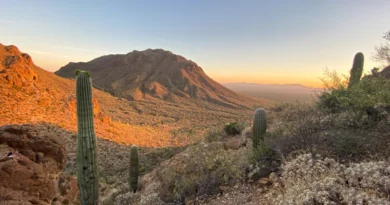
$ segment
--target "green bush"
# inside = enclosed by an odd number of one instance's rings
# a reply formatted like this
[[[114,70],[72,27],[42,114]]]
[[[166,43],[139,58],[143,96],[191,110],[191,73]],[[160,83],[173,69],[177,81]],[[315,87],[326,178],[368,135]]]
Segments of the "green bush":
[[[235,136],[236,135],[240,134],[244,128],[245,127],[241,124],[237,122],[232,122],[234,123],[229,123],[224,126],[224,130],[227,135]]]
[[[252,149],[252,150],[249,154],[249,161],[251,164],[255,164],[264,160],[266,160],[273,157],[273,153],[274,154],[271,148],[268,140],[265,140],[257,146],[257,149]]]
[[[348,161],[358,161],[370,158],[381,157],[388,158],[390,154],[388,147],[390,140],[388,136],[390,129],[386,120],[371,124],[366,123],[367,117],[361,118],[352,111],[348,111],[330,114],[319,110],[313,106],[298,105],[288,110],[276,114],[279,122],[273,125],[273,129],[267,134],[268,146],[271,150],[276,152],[281,159],[290,157],[294,153],[298,151],[303,151]],[[265,144],[258,153],[253,153],[251,162],[271,157]]]
[[[351,93],[346,88],[342,87],[338,88],[340,89],[333,89],[325,91],[319,95],[319,100],[317,104],[320,109],[328,112],[335,113],[344,110],[350,106],[350,97]]]
[[[339,85],[326,87],[324,91],[319,95],[319,99],[317,105],[320,109],[327,112],[334,113],[344,111],[352,111],[358,114],[366,113],[367,109],[372,108],[377,105],[390,105],[390,94],[389,90],[390,86],[390,80],[383,78],[384,77],[370,75],[366,76],[357,84],[349,89],[340,82],[340,78],[335,78],[335,76],[328,75],[329,81],[333,81],[332,85]]]

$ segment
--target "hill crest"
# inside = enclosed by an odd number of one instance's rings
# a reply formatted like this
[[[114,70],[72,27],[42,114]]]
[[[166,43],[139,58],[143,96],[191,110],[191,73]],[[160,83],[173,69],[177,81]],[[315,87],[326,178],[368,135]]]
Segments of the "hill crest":
[[[88,62],[70,63],[59,69],[55,74],[67,78],[72,78],[75,70],[80,69],[88,71],[91,73],[95,86],[112,94],[118,97],[122,97],[131,100],[146,100],[161,99],[166,101],[181,102],[189,99],[202,100],[230,107],[247,108],[251,107],[251,104],[258,104],[259,101],[249,97],[240,95],[230,90],[207,76],[203,69],[194,62],[186,59],[184,57],[162,49],[148,49],[143,51],[133,51],[126,54],[105,55],[92,60]]]

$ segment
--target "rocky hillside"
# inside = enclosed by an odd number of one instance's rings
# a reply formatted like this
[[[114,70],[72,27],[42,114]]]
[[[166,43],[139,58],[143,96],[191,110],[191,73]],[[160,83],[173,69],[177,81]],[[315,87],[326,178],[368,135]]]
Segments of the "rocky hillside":
[[[75,86],[74,81],[61,78],[34,65],[30,55],[20,52],[16,46],[4,46],[0,44],[0,116],[1,120],[0,125],[16,124],[48,122],[70,130],[76,131]],[[96,133],[101,137],[115,141],[119,143],[133,143],[142,144],[146,146],[162,146],[170,143],[170,132],[165,128],[159,128],[159,139],[155,139],[157,132],[155,127],[125,124],[126,122],[112,119],[114,116],[105,111],[100,105],[113,107],[117,109],[118,99],[104,92],[94,89],[94,110],[96,127]],[[128,110],[128,113],[137,113],[136,111]],[[141,140],[140,135],[143,137]]]
[[[132,102],[111,96],[98,90],[94,90],[94,105],[96,131],[98,135],[98,159],[100,195],[99,204],[106,205],[138,204],[143,205],[200,204],[208,205],[303,204],[311,205],[326,204],[389,204],[390,178],[390,110],[387,86],[390,81],[373,76],[362,80],[354,89],[358,89],[359,99],[371,98],[378,116],[374,117],[363,109],[352,109],[348,106],[334,113],[327,110],[322,106],[282,104],[267,108],[267,134],[258,149],[253,149],[251,127],[245,125],[239,129],[239,133],[228,135],[222,125],[214,124],[218,129],[209,132],[205,140],[182,147],[144,148],[151,142],[158,146],[174,145],[183,141],[191,143],[186,136],[192,136],[204,127],[217,121],[231,120],[241,114],[244,121],[252,118],[252,113],[241,109],[237,110],[205,103],[193,112],[194,104],[176,104],[163,101],[147,102]],[[34,66],[27,54],[22,54],[13,46],[2,46],[0,50],[1,56],[0,83],[1,123],[10,124],[31,123],[26,125],[0,125],[0,204],[78,204],[76,170],[76,140],[74,110],[74,81],[61,78]],[[129,191],[129,146],[117,142],[130,143],[140,143],[139,155],[140,167],[139,189],[134,193]],[[164,137],[165,132],[176,136]],[[379,92],[378,96],[372,95],[373,91]]]
[[[216,82],[205,74],[202,68],[195,63],[183,57],[161,49],[150,49],[143,51],[134,51],[127,54],[119,55],[109,55],[100,57],[85,63],[70,63],[54,73],[65,78],[73,78],[75,70],[80,69],[89,71],[92,75],[95,86],[111,93],[116,96],[134,100],[148,100],[157,98],[175,102],[180,102],[187,99],[199,99],[230,107],[252,107],[253,104],[259,103],[259,101],[249,97],[239,95]]]
[[[175,103],[157,99],[152,101],[129,101],[125,99],[116,97],[97,89],[93,89],[96,130],[97,136],[119,143],[136,144],[140,146],[155,147],[185,145],[201,138],[208,128],[229,122],[247,118],[248,114],[253,112],[249,109],[242,109],[232,108],[204,101],[184,101],[180,103]],[[36,124],[42,122],[47,122],[72,131],[76,131],[75,84],[74,79],[65,79],[36,66],[30,56],[19,51],[16,46],[5,46],[0,44],[0,125],[19,124]]]

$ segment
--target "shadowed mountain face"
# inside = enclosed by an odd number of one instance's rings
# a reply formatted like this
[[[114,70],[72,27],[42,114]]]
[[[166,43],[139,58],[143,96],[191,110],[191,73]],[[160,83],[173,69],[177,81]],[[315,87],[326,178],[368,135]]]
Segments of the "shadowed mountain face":
[[[100,57],[86,63],[70,63],[54,73],[65,78],[73,78],[76,69],[86,70],[90,72],[95,86],[112,94],[119,97],[123,97],[132,100],[140,100],[161,99],[170,101],[179,102],[185,99],[199,99],[231,107],[248,107],[258,101],[248,97],[239,95],[216,82],[205,74],[202,68],[195,63],[183,57],[161,49],[150,49],[143,51],[134,51],[127,54],[120,55],[109,55]]]

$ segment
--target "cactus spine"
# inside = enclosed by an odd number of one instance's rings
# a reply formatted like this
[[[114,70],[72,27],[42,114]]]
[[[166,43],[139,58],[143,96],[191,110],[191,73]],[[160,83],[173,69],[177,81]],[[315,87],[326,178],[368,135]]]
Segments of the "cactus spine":
[[[99,193],[97,161],[97,149],[96,138],[94,128],[93,110],[92,93],[92,84],[90,74],[84,71],[76,71],[76,88],[77,110],[78,133],[77,140],[77,175],[81,201],[81,205],[97,205]]]
[[[355,85],[359,82],[362,75],[364,62],[364,55],[360,52],[355,55],[352,68],[350,72],[350,77],[348,87],[349,88]]]
[[[137,146],[133,145],[130,149],[130,162],[129,179],[129,183],[131,188],[134,193],[137,191],[138,183],[139,169],[139,165],[138,150]]]
[[[264,141],[267,127],[267,115],[264,109],[262,108],[257,108],[254,114],[253,125],[253,148],[256,149],[257,149],[260,142],[260,141]]]

